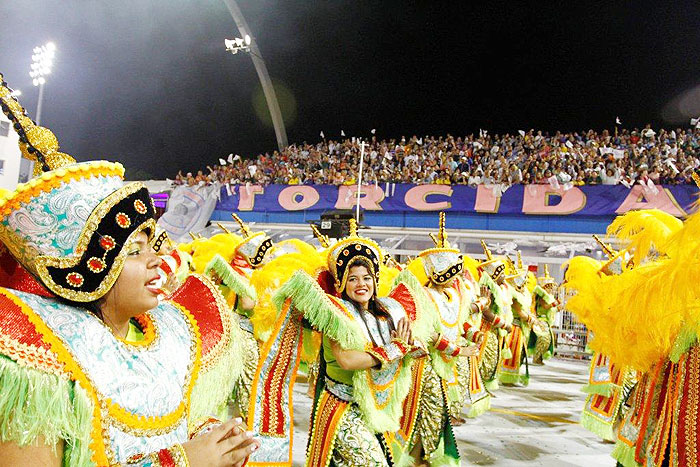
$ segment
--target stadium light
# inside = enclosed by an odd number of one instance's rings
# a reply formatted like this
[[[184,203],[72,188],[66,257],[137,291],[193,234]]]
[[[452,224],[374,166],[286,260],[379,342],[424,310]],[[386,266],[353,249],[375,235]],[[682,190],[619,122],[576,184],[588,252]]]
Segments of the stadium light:
[[[235,55],[240,51],[250,52],[250,45],[252,41],[250,35],[245,35],[245,37],[243,38],[238,37],[234,39],[225,39],[224,42],[227,51],[228,51]]]
[[[44,86],[46,82],[46,76],[51,74],[56,51],[56,46],[53,42],[49,42],[44,45],[33,48],[32,63],[30,69],[29,75],[32,79],[32,84],[39,87],[39,96],[37,105],[36,120],[37,125],[40,125]]]

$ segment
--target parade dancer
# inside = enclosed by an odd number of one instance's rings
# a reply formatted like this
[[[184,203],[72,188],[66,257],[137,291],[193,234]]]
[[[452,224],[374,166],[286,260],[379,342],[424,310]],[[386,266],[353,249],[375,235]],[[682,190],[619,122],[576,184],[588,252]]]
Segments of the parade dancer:
[[[532,330],[540,325],[536,317],[531,311],[532,295],[527,286],[528,277],[527,272],[523,267],[520,252],[518,252],[518,267],[508,258],[511,274],[505,278],[512,298],[511,305],[513,312],[513,328],[505,340],[505,346],[510,352],[510,357],[502,359],[498,371],[498,376],[500,383],[513,385],[518,383],[526,387],[529,383],[529,371],[527,359],[527,344]],[[522,366],[526,367],[523,374]]]
[[[58,151],[57,139],[48,129],[34,125],[3,81],[0,87],[0,105],[18,133],[21,152],[36,161],[37,176],[0,201],[0,303],[0,438],[0,454],[4,465],[142,465],[199,465],[203,462],[236,464],[243,461],[259,445],[246,434],[237,420],[221,423],[209,418],[232,388],[218,388],[221,367],[228,367],[237,354],[230,335],[231,323],[224,301],[212,283],[202,277],[192,276],[166,300],[159,301],[156,283],[160,261],[151,248],[155,232],[154,207],[147,189],[140,183],[123,184],[124,168],[119,164],[102,161],[76,163],[72,157]],[[195,409],[193,400],[201,398],[200,405]]]
[[[453,419],[453,425],[460,425],[466,422],[461,415],[462,408],[466,405],[468,409],[466,416],[472,419],[489,410],[491,396],[486,389],[479,370],[479,354],[472,356],[461,356],[457,358],[457,366],[459,387],[461,395],[461,400],[454,404],[452,409]],[[483,286],[478,291],[478,273],[477,268],[478,262],[463,254],[464,259],[463,278],[463,283],[471,300],[467,319],[463,326],[463,339],[476,345],[480,352],[485,336],[481,330],[483,310],[490,308],[491,294],[487,287]]]
[[[478,269],[481,275],[478,283],[489,291],[486,293],[490,296],[489,307],[484,309],[481,331],[485,336],[480,350],[479,359],[480,370],[483,381],[488,390],[496,390],[498,386],[497,371],[501,360],[511,356],[502,352],[505,338],[512,329],[512,320],[511,299],[509,291],[505,283],[505,274],[506,266],[504,261],[493,257],[483,239],[481,243],[486,256],[485,260],[478,265]]]
[[[555,340],[552,328],[556,318],[558,302],[554,295],[557,287],[556,281],[549,275],[548,266],[545,265],[544,275],[537,279],[537,284],[532,292],[535,313],[538,320],[539,326],[534,327],[532,332],[529,337],[528,346],[528,354],[533,358],[533,364],[540,365],[553,355]]]
[[[376,297],[377,276],[382,258],[378,244],[357,235],[355,222],[351,220],[351,235],[328,249],[327,270],[315,278],[302,270],[297,272],[282,286],[273,299],[280,309],[274,332],[262,348],[260,361],[254,382],[255,394],[251,396],[251,418],[248,425],[263,439],[263,447],[251,459],[252,466],[291,461],[292,426],[291,393],[301,353],[303,327],[311,327],[323,334],[322,352],[307,457],[307,466],[389,465],[386,434],[399,432],[402,405],[411,384],[411,364],[414,357],[425,357],[426,351],[423,344],[430,336],[436,324],[422,318],[424,308],[431,305],[421,286],[410,272],[397,277],[394,288],[387,298]]]
[[[656,240],[636,242],[648,246],[649,255],[635,251],[635,267],[613,275],[597,275],[595,267],[585,266],[585,260],[574,258],[567,274],[567,287],[576,292],[567,304],[594,333],[591,347],[607,355],[616,365],[633,367],[641,377],[629,398],[630,408],[617,431],[618,441],[612,455],[623,466],[676,466],[697,465],[697,447],[700,439],[696,421],[700,413],[699,395],[700,353],[697,343],[699,318],[697,311],[698,298],[694,285],[697,281],[698,234],[700,230],[700,219],[695,212],[677,229],[665,219],[642,231]],[[644,320],[630,319],[623,311],[612,315],[611,310],[626,310],[630,303],[635,303],[635,309],[643,310]],[[634,249],[645,252],[645,246]]]
[[[450,248],[445,227],[445,215],[441,212],[438,236],[431,234],[435,247],[423,251],[408,267],[426,286],[426,290],[433,304],[431,310],[439,324],[439,334],[431,339],[430,358],[416,363],[415,371],[422,376],[414,385],[404,408],[404,418],[410,417],[413,411],[408,407],[416,407],[415,428],[403,451],[411,453],[411,459],[425,461],[430,465],[459,465],[459,457],[450,419],[458,418],[462,408],[463,398],[460,388],[457,361],[460,356],[473,357],[475,361],[479,349],[474,343],[468,344],[462,337],[473,300],[462,281],[463,258],[458,249]],[[475,410],[488,404],[488,395],[484,390],[482,399],[475,402]],[[398,456],[402,461],[402,465],[408,461],[404,456]]]

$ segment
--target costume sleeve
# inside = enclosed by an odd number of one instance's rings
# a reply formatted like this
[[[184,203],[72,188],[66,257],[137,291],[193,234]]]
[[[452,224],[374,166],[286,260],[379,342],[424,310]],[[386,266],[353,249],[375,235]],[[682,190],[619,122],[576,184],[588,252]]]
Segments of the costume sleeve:
[[[255,290],[250,284],[247,278],[243,277],[230,266],[222,256],[216,254],[205,268],[204,275],[209,276],[216,274],[221,280],[221,284],[229,289],[237,295],[247,297],[254,301],[257,300],[257,295]]]
[[[90,452],[88,448],[90,440],[92,413],[92,405],[84,390],[59,371],[49,372],[36,369],[24,364],[27,359],[23,357],[0,355],[0,439],[6,442],[13,442],[20,446],[25,446],[35,443],[39,437],[43,437],[47,445],[52,446],[64,441],[66,446],[64,452],[64,465],[84,465],[90,463]]]
[[[478,327],[474,326],[467,321],[463,324],[463,337],[469,342],[476,343],[480,338],[483,334]]]

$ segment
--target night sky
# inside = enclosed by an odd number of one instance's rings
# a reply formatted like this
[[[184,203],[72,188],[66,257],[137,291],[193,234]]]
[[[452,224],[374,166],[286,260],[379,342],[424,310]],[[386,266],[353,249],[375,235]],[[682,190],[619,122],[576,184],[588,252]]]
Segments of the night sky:
[[[322,129],[327,137],[338,137],[341,129],[349,135],[367,136],[374,127],[379,138],[431,134],[465,135],[483,128],[493,133],[522,129],[577,130],[612,128],[617,114],[627,126],[688,124],[688,105],[679,113],[672,100],[700,85],[700,5],[699,1],[575,2],[479,2],[310,1],[239,0],[240,5],[278,90],[290,142],[317,141]],[[3,0],[0,4],[0,69],[11,87],[23,90],[20,100],[34,118],[38,92],[28,75],[33,47],[54,40],[58,49],[53,71],[46,86],[42,122],[57,134],[63,150],[80,160],[101,159],[121,161],[133,176],[173,177],[178,169],[196,170],[234,153],[249,155],[275,149],[276,142],[252,62],[247,54],[229,55],[222,42],[239,34],[223,0],[138,0]],[[690,111],[700,111],[700,103],[693,101]]]

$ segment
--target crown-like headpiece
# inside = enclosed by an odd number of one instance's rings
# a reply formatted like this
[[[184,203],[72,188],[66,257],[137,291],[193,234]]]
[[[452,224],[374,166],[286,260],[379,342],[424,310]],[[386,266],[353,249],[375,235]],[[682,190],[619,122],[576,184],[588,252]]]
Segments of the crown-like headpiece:
[[[261,264],[267,252],[271,250],[272,246],[272,239],[262,231],[253,234],[248,227],[240,217],[232,212],[232,217],[240,226],[240,230],[245,239],[236,247],[236,253],[243,257],[251,266],[256,267]]]
[[[31,121],[0,75],[0,105],[20,137],[19,146],[24,156],[35,161],[40,175],[23,184],[18,185],[15,191],[0,201],[0,239],[16,259],[54,294],[72,301],[89,302],[100,298],[109,291],[121,272],[127,253],[123,247],[139,232],[148,231],[150,241],[155,233],[154,207],[147,189],[140,182],[123,186],[124,169],[120,164],[103,161],[77,163],[68,155],[58,152],[58,143],[53,133]]]
[[[353,217],[349,222],[350,231],[349,236],[337,242],[328,249],[328,268],[334,279],[334,284],[337,292],[342,292],[345,288],[349,270],[348,266],[354,262],[359,261],[366,266],[368,270],[373,276],[375,280],[375,294],[376,292],[376,287],[379,277],[379,268],[382,257],[380,253],[381,249],[377,243],[370,239],[358,236],[356,220]]]
[[[504,274],[505,274],[506,266],[504,262],[501,259],[493,257],[490,250],[483,239],[481,241],[481,245],[486,257],[486,259],[477,266],[477,269],[480,269],[487,273],[495,281]]]
[[[511,270],[511,274],[505,278],[510,282],[517,289],[521,291],[523,290],[527,282],[527,271],[523,267],[523,265],[520,250],[517,253],[517,259],[518,263],[517,266],[509,256],[506,257],[508,264]]]
[[[458,249],[451,248],[447,238],[447,233],[445,227],[445,213],[440,211],[439,222],[439,230],[437,236],[431,233],[429,234],[436,247],[422,251],[419,256],[423,261],[424,270],[429,280],[436,284],[445,284],[463,271],[463,257]]]
[[[546,290],[555,288],[556,284],[555,280],[549,273],[549,269],[547,263],[544,266],[544,275],[539,277],[538,280],[539,285]]]
[[[320,231],[315,224],[310,224],[310,226],[314,235],[318,240],[322,248],[328,248],[330,245],[330,240],[328,236],[321,233]]]
[[[7,85],[2,74],[0,74],[0,106],[3,112],[12,123],[13,127],[19,136],[19,147],[23,157],[35,162],[34,176],[72,164],[76,162],[71,156],[58,151],[59,145],[56,137],[49,129],[36,125],[26,114],[25,110],[14,96],[12,91]]]
[[[626,249],[616,250],[610,245],[602,241],[598,236],[594,234],[593,237],[596,242],[600,245],[603,252],[607,256],[608,260],[601,265],[600,272],[607,274],[620,274],[624,268],[630,265],[625,263],[624,257],[627,250]]]

